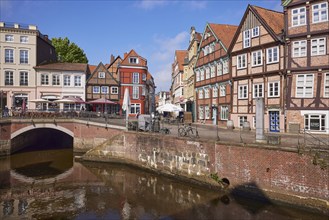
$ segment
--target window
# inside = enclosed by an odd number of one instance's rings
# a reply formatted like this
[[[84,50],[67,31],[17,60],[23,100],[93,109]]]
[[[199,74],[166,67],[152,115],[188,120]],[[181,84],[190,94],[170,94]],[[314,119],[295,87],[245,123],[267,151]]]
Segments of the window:
[[[253,87],[253,98],[258,98],[263,97],[263,84],[254,84]]]
[[[237,69],[247,68],[246,67],[246,59],[247,55],[245,54],[241,55],[238,55],[237,58]]]
[[[325,55],[326,51],[326,43],[325,38],[320,38],[316,39],[312,39],[311,42],[311,54],[312,56],[321,55]]]
[[[8,42],[13,42],[14,40],[14,36],[12,35],[5,35],[5,41]]]
[[[205,97],[203,96],[204,92],[203,89],[200,89],[198,92],[198,97],[199,99],[203,99]]]
[[[82,83],[81,82],[81,76],[74,76],[74,86],[79,87],[81,87]]]
[[[252,66],[258,66],[262,65],[262,51],[260,50],[258,51],[252,52]]]
[[[100,86],[93,86],[93,93],[98,93],[96,94],[100,93]]]
[[[322,115],[318,114],[318,115],[309,114],[305,114],[304,116],[304,120],[305,128],[306,130],[317,131],[325,131],[326,127],[325,128],[326,115]]]
[[[146,94],[146,90],[145,86],[142,86],[142,94],[140,95],[145,96]],[[182,96],[183,94],[183,89],[182,91]]]
[[[200,71],[198,69],[196,72],[196,82],[200,81]]]
[[[238,88],[238,99],[247,99],[248,97],[248,85],[239,85]]]
[[[228,60],[229,59],[227,59],[223,61],[223,74],[225,74],[229,73]]]
[[[146,74],[144,72],[142,75],[142,80],[145,81],[146,81]]]
[[[215,65],[211,65],[211,69],[210,67],[211,73],[211,78],[215,77]]]
[[[138,84],[139,82],[139,73],[135,72],[133,74],[133,82],[134,84]]]
[[[293,48],[292,46],[293,52],[293,57],[302,57],[306,56],[306,44],[307,44],[306,40],[301,40],[303,41],[297,41],[293,42]]]
[[[48,74],[41,74],[41,85],[49,85],[49,78]]]
[[[5,71],[5,85],[13,85],[13,71]]]
[[[253,123],[253,128],[256,129],[256,116],[254,116],[252,117]]]
[[[98,74],[98,78],[105,78],[105,72],[99,72]]]
[[[28,50],[20,50],[20,64],[28,64]]]
[[[329,73],[327,73],[325,74],[324,89],[324,97],[329,97]]]
[[[136,57],[130,57],[129,59],[129,63],[134,64],[138,64],[138,58]]]
[[[139,87],[138,86],[134,86],[133,89],[133,99],[138,99],[139,97]]]
[[[204,80],[204,68],[201,69],[200,80]]]
[[[206,106],[204,106],[205,112],[205,119],[210,119],[210,109],[208,105]]]
[[[245,30],[243,33],[243,44],[244,48],[246,48],[250,47],[250,30]]]
[[[243,127],[243,123],[246,122],[247,122],[247,116],[239,116],[239,126],[242,127]]]
[[[28,84],[28,72],[24,71],[20,72],[20,85],[23,86],[27,86]]]
[[[226,95],[226,85],[220,85],[220,96],[222,97]]]
[[[296,26],[305,25],[306,23],[306,8],[304,7],[300,7],[302,8],[297,8],[292,10],[292,26]]]
[[[217,76],[219,76],[223,74],[223,71],[222,64],[223,63],[219,62],[217,64]]]
[[[132,103],[131,106],[130,113],[132,114],[136,114],[141,112],[140,108],[140,104]]]
[[[111,94],[118,94],[118,87],[116,87],[112,86],[111,89]]]
[[[20,36],[20,42],[23,43],[28,43],[28,36]]]
[[[200,120],[204,119],[204,107],[203,106],[199,106],[199,119],[202,119]]]
[[[5,49],[5,63],[13,63],[14,61],[14,50],[12,49]]]
[[[60,85],[60,75],[53,75],[52,80],[52,85]]]
[[[206,67],[206,79],[209,79],[210,77],[210,68],[208,67]]]
[[[64,82],[64,86],[70,86],[70,76],[68,75],[64,75],[64,80],[63,84]]]
[[[259,35],[259,26],[255,27],[252,29],[252,37],[258,37]]]
[[[302,97],[309,98],[313,97],[313,74],[306,74],[302,75],[297,75],[296,90],[296,97]]]
[[[107,86],[101,86],[101,94],[108,94],[109,92],[109,87]]]
[[[328,19],[328,3],[326,2],[325,2],[318,4],[314,4],[312,7],[313,23],[321,22],[329,20]]]
[[[280,86],[280,82],[278,81],[276,82],[269,82],[268,85],[268,97],[279,97],[280,95],[280,89],[279,91]]]
[[[221,106],[221,110],[220,114],[221,120],[228,120],[229,111],[228,106]]]
[[[279,51],[278,47],[274,47],[272,48],[268,48],[267,51],[267,62],[268,64],[278,62]]]
[[[217,87],[213,87],[213,98],[218,97],[218,88]]]
[[[210,96],[210,94],[208,93],[210,93],[208,88],[206,88],[205,90],[204,88],[205,95],[204,96],[205,98],[209,98]]]

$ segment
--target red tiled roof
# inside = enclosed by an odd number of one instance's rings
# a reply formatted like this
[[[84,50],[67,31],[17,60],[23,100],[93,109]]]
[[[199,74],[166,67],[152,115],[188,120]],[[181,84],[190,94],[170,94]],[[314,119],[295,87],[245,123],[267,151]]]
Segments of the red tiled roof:
[[[90,73],[93,73],[97,67],[96,65],[89,65],[88,64]]]
[[[188,51],[186,50],[177,50],[175,52],[176,54],[176,58],[178,63],[179,69],[179,71],[183,71],[183,68],[184,60],[187,56],[188,55]]]
[[[147,66],[147,60],[138,54],[136,52],[133,48],[124,58],[121,63],[121,65],[139,66]],[[138,57],[139,59],[139,63],[137,64],[133,64],[129,62],[129,57]]]
[[[284,28],[284,15],[283,13],[259,7],[260,6],[251,6],[264,20],[267,24],[274,32],[274,33],[278,34],[282,33],[282,31]]]
[[[233,25],[221,24],[216,24],[210,23],[209,25],[210,27],[216,35],[218,39],[222,42],[223,42],[224,46],[228,49],[234,36],[238,26]]]
[[[88,64],[82,63],[48,63],[50,64],[46,64],[33,67],[36,69],[51,70],[58,70],[75,71],[79,71],[86,72],[87,70]]]

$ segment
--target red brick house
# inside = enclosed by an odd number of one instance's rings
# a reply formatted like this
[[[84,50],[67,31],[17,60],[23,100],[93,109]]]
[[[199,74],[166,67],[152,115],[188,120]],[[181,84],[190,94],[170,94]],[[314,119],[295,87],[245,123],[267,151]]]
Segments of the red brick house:
[[[224,126],[229,118],[229,112],[231,100],[231,75],[229,65],[230,60],[227,52],[237,28],[238,26],[222,24],[214,24],[208,23],[205,28],[198,50],[197,57],[194,69],[195,77],[196,104],[197,120],[206,123],[213,124],[217,124]]]
[[[284,7],[285,24],[284,28],[286,33],[286,45],[287,81],[287,129],[290,131],[296,131],[299,129],[306,129],[304,131],[329,133],[329,34],[329,23],[328,6],[329,4],[327,0],[314,0],[310,1],[302,0],[286,0],[281,2]]]
[[[283,32],[284,18],[283,13],[255,6],[248,5],[233,40],[229,50],[231,58],[231,63],[233,86],[231,118],[236,128],[243,127],[244,122],[249,122],[251,129],[256,129],[256,100],[263,100],[264,104],[264,128],[269,131],[275,132],[284,131],[285,119],[285,91],[284,50]]]
[[[151,114],[150,110],[148,96],[148,92],[151,86],[154,90],[154,80],[152,83],[150,79],[154,79],[148,71],[147,60],[138,54],[132,49],[129,53],[125,53],[124,58],[118,68],[118,76],[120,80],[121,85],[120,90],[121,97],[120,98],[120,105],[122,106],[123,99],[125,89],[128,88],[130,96],[131,104],[131,115],[129,116],[134,116],[138,113],[143,114]]]

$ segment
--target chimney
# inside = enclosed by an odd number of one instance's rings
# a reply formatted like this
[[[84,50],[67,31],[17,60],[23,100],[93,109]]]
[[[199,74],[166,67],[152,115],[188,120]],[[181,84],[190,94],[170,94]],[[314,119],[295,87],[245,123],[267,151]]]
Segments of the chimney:
[[[113,54],[111,54],[110,60],[110,64],[114,62],[114,58],[115,58]]]
[[[128,53],[126,51],[124,54],[124,60],[126,58]]]
[[[14,26],[14,28],[18,28],[17,29],[21,26],[20,25],[15,23]]]
[[[29,25],[29,30],[37,30],[37,26],[33,25]]]

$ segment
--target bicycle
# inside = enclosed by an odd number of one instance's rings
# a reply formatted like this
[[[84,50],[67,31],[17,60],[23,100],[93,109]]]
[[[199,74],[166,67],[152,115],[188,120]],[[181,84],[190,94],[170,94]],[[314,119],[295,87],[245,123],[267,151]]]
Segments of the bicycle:
[[[182,137],[187,136],[189,136],[191,138],[197,138],[199,137],[197,129],[192,127],[191,124],[187,125],[184,124],[183,127],[178,128],[178,135]]]

